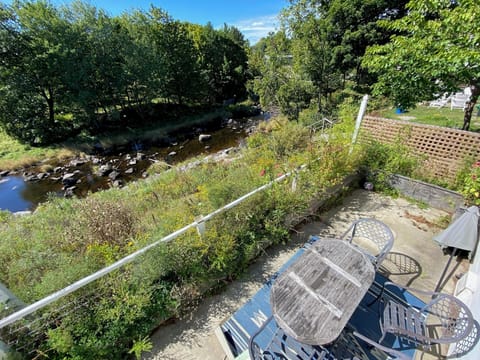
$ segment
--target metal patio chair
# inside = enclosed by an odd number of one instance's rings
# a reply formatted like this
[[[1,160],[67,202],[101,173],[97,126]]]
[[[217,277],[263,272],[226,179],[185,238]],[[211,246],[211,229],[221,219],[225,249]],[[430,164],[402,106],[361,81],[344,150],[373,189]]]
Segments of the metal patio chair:
[[[250,339],[249,346],[249,355],[251,360],[353,360],[368,360],[370,359],[354,335],[354,331],[347,326],[338,339],[328,345],[312,345],[300,343],[285,333],[277,324],[273,316],[270,316]]]
[[[386,282],[384,286],[395,286],[403,291],[407,291],[429,297],[430,301],[421,308],[410,305],[396,299],[390,296],[381,298],[384,305],[383,315],[380,321],[382,335],[379,341],[380,344],[388,333],[390,333],[407,341],[428,349],[433,344],[448,344],[455,343],[469,336],[474,326],[474,319],[472,313],[466,305],[454,296],[447,294],[434,292],[430,292],[401,286],[391,282]]]
[[[300,343],[287,335],[276,323],[272,315],[270,316],[250,339],[249,348],[250,360],[273,360],[277,359],[284,360],[292,359],[303,360],[311,359],[320,360],[325,360],[329,359],[327,351],[321,348],[316,348],[310,345]]]
[[[371,260],[377,271],[380,265],[393,246],[394,236],[390,228],[382,222],[375,219],[366,218],[355,221],[341,237],[343,239],[348,241],[362,250]]]
[[[353,335],[360,339],[373,348],[373,347],[389,355],[389,359],[402,360],[411,360],[411,358],[405,354],[400,351],[384,346],[361,334],[357,332],[353,332]]]

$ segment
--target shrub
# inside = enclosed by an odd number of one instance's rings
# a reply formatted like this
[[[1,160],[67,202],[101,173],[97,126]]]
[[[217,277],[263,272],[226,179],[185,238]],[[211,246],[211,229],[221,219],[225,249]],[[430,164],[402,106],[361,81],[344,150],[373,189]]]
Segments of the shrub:
[[[98,197],[90,197],[76,204],[76,214],[75,221],[71,223],[65,230],[65,239],[73,245],[78,250],[84,251],[90,249],[101,246],[116,247],[125,247],[130,239],[135,236],[137,220],[127,205],[121,201],[113,201],[102,199]]]
[[[410,177],[417,168],[419,164],[419,159],[411,154],[409,148],[397,142],[394,145],[381,143],[377,141],[372,141],[367,145],[363,147],[363,157],[362,166],[365,172],[366,177],[366,181],[373,183],[375,190],[391,192],[391,187],[389,183],[390,176],[393,174],[398,174]]]
[[[480,159],[472,164],[469,170],[463,176],[463,188],[460,189],[465,198],[467,205],[475,205],[480,206]]]

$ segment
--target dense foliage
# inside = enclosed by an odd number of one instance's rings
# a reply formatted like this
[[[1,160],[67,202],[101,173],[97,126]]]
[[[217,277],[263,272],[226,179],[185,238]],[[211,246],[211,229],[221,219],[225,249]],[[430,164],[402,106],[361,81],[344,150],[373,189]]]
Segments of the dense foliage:
[[[408,108],[423,100],[430,100],[444,93],[457,91],[460,86],[469,86],[472,91],[472,96],[465,109],[463,129],[469,130],[472,112],[480,94],[480,31],[477,24],[480,13],[480,3],[476,0],[451,1],[451,0],[413,0],[408,3],[408,14],[400,19],[393,21],[385,21],[381,23],[386,30],[398,32],[387,44],[373,46],[368,49],[364,63],[369,69],[377,74],[379,80],[375,87],[376,93],[388,95],[397,106]]]
[[[128,351],[137,352],[149,343],[141,340],[164,319],[182,314],[204,294],[215,289],[241,273],[249,263],[269,245],[288,241],[290,227],[308,215],[311,201],[320,197],[324,189],[338,183],[356,167],[357,153],[349,154],[352,119],[331,130],[331,140],[320,139],[312,144],[309,130],[302,126],[277,119],[259,127],[260,131],[248,139],[248,146],[237,159],[219,163],[206,162],[191,170],[172,169],[146,181],[133,184],[122,190],[114,189],[94,194],[86,200],[57,198],[39,207],[33,215],[21,218],[5,215],[0,222],[0,263],[0,279],[25,302],[32,302],[194,221],[198,216],[207,214],[287,171],[293,171],[295,175],[207,222],[205,235],[200,236],[193,230],[167,244],[156,247],[134,262],[47,309],[42,320],[20,330],[20,339],[28,346],[36,349],[35,355],[47,354],[49,358],[96,359],[123,358]],[[309,164],[303,172],[297,170],[301,164]],[[39,333],[30,334],[38,326]],[[2,336],[8,337],[8,329]]]
[[[292,119],[297,119],[301,110],[314,106],[320,114],[330,115],[336,111],[336,105],[342,102],[343,97],[334,96],[350,88],[358,92],[368,91],[368,87],[376,80],[367,70],[360,66],[367,46],[386,43],[392,33],[380,27],[377,23],[379,19],[397,19],[404,15],[406,0],[376,0],[370,1],[356,0],[352,1],[336,0],[327,1],[311,0],[292,0],[282,15],[283,30],[269,36],[261,41],[252,48],[252,72],[255,76],[254,88],[260,96],[261,104],[278,106]]]
[[[480,206],[480,160],[477,160],[463,173],[460,180],[460,184],[463,185],[461,191],[465,198],[468,205],[475,205]]]
[[[0,47],[2,51],[0,61],[0,126],[10,135],[32,144],[50,143],[82,129],[94,130],[106,122],[134,126],[141,121],[151,121],[156,109],[151,103],[200,104],[215,104],[244,98],[246,94],[245,83],[248,76],[246,51],[247,43],[237,29],[227,26],[219,30],[213,29],[211,25],[201,26],[177,21],[162,10],[153,6],[147,11],[137,11],[113,17],[84,2],[78,1],[67,6],[56,7],[45,0],[33,1],[13,1],[12,5],[0,4]]]

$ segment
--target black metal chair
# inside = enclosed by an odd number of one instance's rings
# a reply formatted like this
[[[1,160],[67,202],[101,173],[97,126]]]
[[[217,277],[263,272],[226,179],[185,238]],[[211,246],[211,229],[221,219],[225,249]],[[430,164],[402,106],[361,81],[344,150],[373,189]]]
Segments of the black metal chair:
[[[328,360],[335,360],[340,359],[345,360],[349,359],[354,360],[369,360],[370,358],[365,352],[364,348],[358,342],[354,335],[353,329],[347,326],[336,341],[327,345],[312,345],[300,343],[286,334],[278,325],[271,315],[250,339],[249,348],[249,354],[251,360]]]
[[[276,323],[271,315],[262,325],[256,333],[250,338],[249,349],[250,360],[272,360],[277,359],[286,360],[290,359],[305,360],[309,359],[324,360],[331,359],[328,355],[327,351],[321,348],[317,348],[310,345],[300,343],[287,335],[284,332]]]

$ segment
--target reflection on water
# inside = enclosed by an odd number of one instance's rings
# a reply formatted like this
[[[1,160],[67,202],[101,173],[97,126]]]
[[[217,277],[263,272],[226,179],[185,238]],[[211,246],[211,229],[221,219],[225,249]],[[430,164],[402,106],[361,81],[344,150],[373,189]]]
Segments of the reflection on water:
[[[27,187],[22,177],[16,176],[8,176],[10,177],[0,178],[0,210],[8,210],[13,212],[22,211],[31,208],[33,204],[22,196],[22,192]]]
[[[171,164],[183,161],[194,156],[211,154],[230,147],[238,146],[240,141],[245,137],[245,132],[232,126],[215,131],[209,132],[212,136],[211,140],[205,143],[198,141],[198,136],[171,145],[167,147],[154,147],[140,151],[145,155],[144,159],[136,161],[134,166],[129,165],[129,159],[134,158],[138,152],[133,147],[128,151],[114,155],[98,157],[100,164],[94,166],[91,161],[78,166],[72,166],[68,164],[56,164],[64,168],[63,173],[51,174],[45,179],[38,181],[31,181],[25,182],[22,176],[9,176],[0,178],[0,209],[14,212],[34,209],[40,203],[46,201],[49,194],[64,196],[64,191],[61,178],[65,172],[78,172],[78,181],[73,192],[76,196],[83,197],[92,192],[110,188],[113,182],[106,176],[97,176],[98,165],[108,163],[113,164],[116,171],[120,173],[120,179],[124,184],[143,177],[144,172],[154,161],[165,161]],[[28,171],[35,173],[42,171],[32,168]]]

